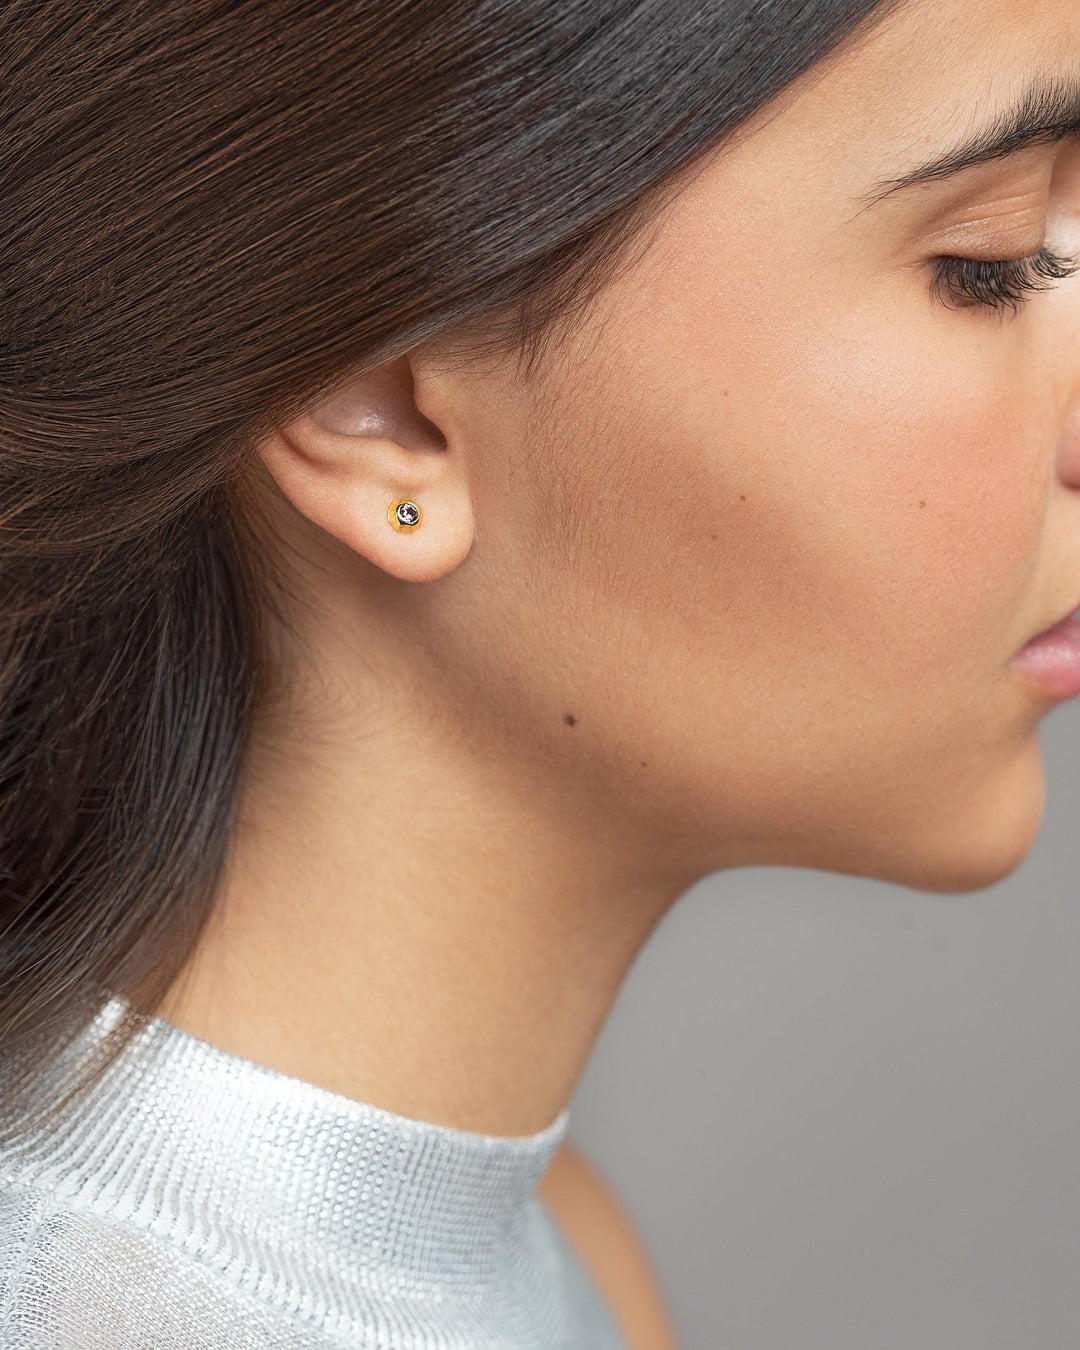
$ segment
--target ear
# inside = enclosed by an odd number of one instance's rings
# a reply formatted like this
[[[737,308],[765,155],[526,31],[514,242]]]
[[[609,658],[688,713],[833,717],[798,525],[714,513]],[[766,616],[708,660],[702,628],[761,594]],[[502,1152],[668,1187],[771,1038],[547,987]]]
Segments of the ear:
[[[461,448],[421,411],[416,390],[427,391],[426,377],[418,381],[413,361],[405,354],[352,380],[286,427],[281,427],[259,447],[262,460],[282,492],[304,516],[391,575],[410,581],[434,581],[462,563],[472,546],[474,530],[471,501]],[[404,498],[419,505],[420,524],[401,532],[388,521],[388,507]],[[432,391],[430,408],[439,403]]]

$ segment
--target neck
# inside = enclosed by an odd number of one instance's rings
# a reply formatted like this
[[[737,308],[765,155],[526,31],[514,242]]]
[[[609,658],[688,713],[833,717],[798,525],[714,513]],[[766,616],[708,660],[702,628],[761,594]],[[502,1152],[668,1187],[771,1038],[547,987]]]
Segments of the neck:
[[[226,870],[210,923],[157,1013],[163,1019],[245,1058],[399,1114],[460,1129],[502,1135],[532,1134],[548,1126],[567,1104],[628,969],[655,924],[691,879],[650,870],[637,847],[595,806],[595,794],[576,799],[529,759],[511,760],[505,739],[457,735],[404,691],[407,681],[381,680],[374,698],[369,662],[335,706],[333,727],[285,716],[275,732],[253,736]],[[332,670],[343,654],[324,652]]]

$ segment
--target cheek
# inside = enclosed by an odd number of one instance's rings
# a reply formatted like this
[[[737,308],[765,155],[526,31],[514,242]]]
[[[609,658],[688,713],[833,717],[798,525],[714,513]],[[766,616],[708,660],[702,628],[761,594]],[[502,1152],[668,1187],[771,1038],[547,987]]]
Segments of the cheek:
[[[970,317],[911,321],[875,315],[830,324],[825,314],[786,351],[788,378],[772,391],[776,457],[770,459],[772,499],[806,524],[808,549],[842,600],[842,610],[858,627],[869,626],[902,669],[978,662],[1011,641],[1031,587],[1044,524],[1049,479],[1046,436],[1000,359],[1007,343],[961,326],[978,322]]]
[[[608,360],[583,366],[576,415],[588,403],[589,450],[564,424],[557,441],[575,448],[573,548],[561,549],[563,594],[588,624],[563,623],[551,648],[588,633],[589,652],[561,651],[559,668],[583,671],[606,751],[589,762],[628,766],[604,779],[640,795],[642,766],[673,820],[696,823],[711,848],[722,833],[742,841],[731,853],[705,851],[705,865],[764,859],[845,870],[853,864],[925,886],[997,879],[1028,846],[1037,802],[1015,775],[1035,783],[1028,749],[1034,712],[1005,682],[1007,659],[1030,633],[1032,597],[1045,526],[1051,464],[1049,414],[1035,407],[1035,380],[1010,376],[992,331],[947,330],[935,319],[806,307],[793,319],[757,312],[696,325],[695,342],[655,327],[625,334]]]
[[[1023,638],[1046,507],[1049,468],[1037,415],[1002,359],[1008,341],[973,318],[875,307],[769,308],[759,287],[751,304],[728,300],[723,318],[688,293],[674,331],[638,330],[620,346],[620,371],[599,377],[606,404],[602,443],[620,454],[601,471],[620,486],[623,528],[614,554],[616,590],[663,615],[695,619],[686,639],[739,632],[749,663],[774,664],[796,640],[803,670],[815,679],[814,654],[828,663],[833,677],[895,689],[897,677],[944,680],[994,672]],[[611,396],[616,387],[635,391],[632,401]]]

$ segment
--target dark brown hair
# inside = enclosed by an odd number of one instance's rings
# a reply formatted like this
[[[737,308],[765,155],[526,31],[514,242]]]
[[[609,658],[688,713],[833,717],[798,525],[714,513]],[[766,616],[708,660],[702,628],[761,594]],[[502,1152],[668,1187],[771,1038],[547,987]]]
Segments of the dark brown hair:
[[[276,584],[243,488],[254,445],[344,380],[433,338],[460,338],[464,350],[515,353],[527,371],[641,242],[676,177],[813,64],[893,11],[895,0],[370,0],[309,5],[286,0],[104,0],[4,0],[0,61],[0,1057],[9,1107],[42,1057],[55,1055],[116,989],[134,1001],[107,1046],[113,1055],[164,996],[206,922],[222,869],[251,722],[273,683],[263,635]]]

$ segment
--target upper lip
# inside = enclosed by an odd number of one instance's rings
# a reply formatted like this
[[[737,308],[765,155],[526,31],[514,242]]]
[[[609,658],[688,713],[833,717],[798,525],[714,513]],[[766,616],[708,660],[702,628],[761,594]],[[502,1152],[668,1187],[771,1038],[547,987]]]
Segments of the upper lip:
[[[1040,637],[1063,622],[1078,610],[1080,610],[1080,601],[1077,601],[1072,604],[1055,620],[1035,634],[1034,637]]]

